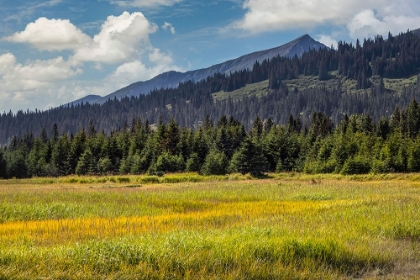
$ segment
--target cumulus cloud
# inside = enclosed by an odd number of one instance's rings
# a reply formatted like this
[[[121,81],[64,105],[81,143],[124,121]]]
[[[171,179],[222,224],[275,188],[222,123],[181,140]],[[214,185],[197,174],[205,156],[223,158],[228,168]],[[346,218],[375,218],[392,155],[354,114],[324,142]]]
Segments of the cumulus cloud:
[[[157,8],[161,6],[171,6],[177,3],[183,1],[181,0],[111,0],[110,2],[111,4],[115,4],[122,7],[131,7],[144,8],[148,8],[152,9]]]
[[[123,62],[134,58],[146,50],[150,49],[149,35],[157,31],[158,29],[156,25],[151,23],[145,18],[143,14],[139,12],[133,13],[124,12],[121,16],[109,16],[101,28],[99,34],[95,35],[92,42],[76,50],[75,55],[71,58],[77,61],[87,62],[88,61],[93,62],[106,63],[110,64]]]
[[[163,53],[158,49],[154,48],[148,55],[149,66],[147,66],[139,60],[134,61],[125,63],[121,65],[108,77],[104,81],[106,81],[117,88],[112,89],[115,90],[132,83],[142,80],[148,80],[154,77],[163,72],[171,70],[181,71],[183,70],[173,64],[173,60],[170,55]]]
[[[0,56],[0,75],[3,75],[9,72],[9,71],[16,63],[16,58],[13,54],[9,53],[7,53]]]
[[[66,61],[61,57],[48,60],[38,60],[30,61],[23,65],[17,62],[16,58],[11,52],[0,56],[0,77],[1,75],[0,84],[2,89],[14,91],[17,90],[31,90],[50,85],[50,83],[59,80],[64,80],[73,77],[82,73],[82,70],[78,68],[74,69],[71,64]]]
[[[359,38],[367,38],[372,37],[378,34],[384,35],[390,32],[394,34],[398,34],[399,32],[404,31],[411,27],[417,27],[420,22],[420,16],[415,15],[411,16],[397,15],[387,15],[382,18],[378,17],[372,10],[364,10],[353,17],[350,22],[346,25],[349,32],[350,37],[354,39]]]
[[[76,49],[91,42],[91,38],[76,27],[68,20],[54,19],[48,19],[43,17],[38,19],[34,22],[27,25],[24,31],[20,32],[17,32],[10,36],[5,38],[6,41],[18,43],[27,43],[35,47],[40,50],[54,51],[69,50]]]
[[[162,27],[163,30],[168,30],[173,34],[175,34],[175,29],[171,23],[165,22],[163,26]]]
[[[119,16],[109,16],[101,26],[100,31],[93,38],[85,34],[67,20],[40,18],[34,22],[27,25],[24,31],[18,32],[4,39],[10,42],[29,44],[39,50],[55,51],[70,50],[71,53],[68,58],[59,57],[47,60],[29,60],[22,64],[12,53],[0,54],[0,97],[2,101],[0,105],[0,111],[11,109],[15,110],[25,108],[33,109],[37,108],[44,109],[66,103],[90,94],[107,95],[120,88],[141,80],[147,80],[163,72],[171,70],[182,70],[174,64],[171,55],[156,48],[150,42],[149,35],[157,31],[159,26],[148,21],[142,13],[131,13],[125,12]],[[91,71],[112,71],[108,76],[88,81],[76,79],[83,71],[84,66]],[[165,23],[165,29],[171,30],[172,25]],[[111,67],[116,67],[114,72]]]
[[[364,6],[364,3],[382,2],[381,1],[365,0],[344,1],[334,0],[319,0],[307,1],[285,0],[281,1],[273,0],[246,0],[242,6],[247,11],[243,19],[235,23],[235,27],[254,33],[257,32],[289,29],[299,27],[307,27],[316,24],[321,24],[327,21],[332,21],[336,23],[345,23],[348,18],[358,11],[360,5]]]
[[[298,28],[301,27],[312,27],[317,25],[332,24],[347,25],[352,36],[357,36],[358,31],[369,35],[373,32],[382,33],[384,29],[393,30],[405,30],[408,28],[417,28],[419,20],[420,8],[420,2],[413,0],[355,0],[351,1],[331,0],[316,0],[308,1],[284,0],[280,1],[276,0],[245,0],[243,7],[246,11],[244,17],[240,20],[233,23],[231,27],[242,30],[248,33],[256,33]]]
[[[45,100],[58,100],[56,89],[58,83],[79,75],[83,72],[80,68],[76,68],[66,61],[61,57],[48,60],[37,60],[29,61],[24,64],[18,63],[16,57],[10,53],[0,55],[0,95],[2,99],[1,109],[5,110],[18,108],[22,109],[26,107],[36,108],[44,108]]]
[[[322,34],[323,35],[320,35],[316,36],[316,40],[328,47],[334,46],[333,47],[333,48],[337,48],[338,44],[337,40],[333,39],[331,36]]]

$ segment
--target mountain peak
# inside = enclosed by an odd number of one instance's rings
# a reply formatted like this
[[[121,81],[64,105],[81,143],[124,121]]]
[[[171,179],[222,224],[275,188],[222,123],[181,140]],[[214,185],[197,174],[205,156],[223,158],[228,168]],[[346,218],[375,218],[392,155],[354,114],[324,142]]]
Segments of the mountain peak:
[[[277,56],[292,57],[296,55],[300,56],[305,52],[311,49],[327,48],[326,46],[315,40],[307,34],[305,34],[292,41],[283,45],[269,49],[255,52],[206,68],[190,71],[184,73],[173,71],[163,73],[147,81],[134,83],[94,102],[103,104],[109,99],[114,99],[114,97],[120,99],[129,96],[138,96],[142,94],[146,94],[155,89],[164,88],[173,88],[178,86],[182,82],[192,81],[196,82],[218,73],[223,73],[228,75],[233,72],[248,69],[252,69],[256,61],[261,62]]]
[[[311,35],[305,34],[301,36],[296,39],[296,40],[303,39],[308,39],[315,40],[310,36]]]

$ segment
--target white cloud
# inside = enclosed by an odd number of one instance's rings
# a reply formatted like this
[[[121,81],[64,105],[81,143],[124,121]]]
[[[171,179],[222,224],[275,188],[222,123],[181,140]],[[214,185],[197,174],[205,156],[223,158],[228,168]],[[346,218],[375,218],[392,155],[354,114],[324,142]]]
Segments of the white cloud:
[[[355,34],[358,30],[370,28],[375,31],[385,29],[393,29],[393,24],[396,24],[395,29],[407,25],[418,24],[418,16],[420,13],[420,2],[416,0],[355,0],[351,1],[333,0],[314,0],[310,1],[296,0],[245,0],[243,6],[246,11],[246,13],[242,19],[233,23],[230,27],[242,30],[248,33],[256,33],[298,28],[301,27],[313,27],[317,25],[330,24],[339,24],[344,25],[349,24],[349,30]],[[366,13],[366,11],[376,11],[376,17]],[[417,26],[405,26],[402,30],[409,28],[417,28]]]
[[[113,90],[118,89],[134,82],[148,80],[154,77],[163,72],[172,70],[181,71],[183,70],[174,65],[171,56],[163,53],[158,49],[154,48],[152,52],[150,52],[148,56],[148,60],[151,66],[148,67],[138,60],[132,62],[128,62],[121,65],[108,77],[103,81],[109,83],[115,87]]]
[[[126,86],[136,81],[145,80],[149,79],[148,69],[141,61],[137,60],[125,63],[121,65],[105,80],[109,82],[119,88]]]
[[[165,22],[163,26],[162,27],[163,30],[168,30],[173,34],[175,34],[175,29],[171,23]]]
[[[182,70],[174,64],[171,55],[153,47],[148,36],[157,31],[158,27],[146,19],[142,13],[131,13],[125,12],[119,16],[109,16],[102,25],[99,33],[92,38],[81,31],[67,20],[50,20],[41,18],[28,25],[24,31],[16,33],[6,39],[12,42],[30,44],[39,50],[60,51],[66,49],[72,51],[68,58],[59,57],[47,60],[29,60],[24,63],[19,63],[17,58],[11,53],[0,55],[0,112],[11,109],[15,112],[19,109],[45,109],[72,101],[90,94],[106,95],[137,81],[147,80],[163,72],[171,70]],[[77,78],[87,66],[86,72],[93,78],[88,81]],[[120,65],[112,71],[113,65]],[[56,23],[57,27],[51,26]]]
[[[328,47],[334,46],[333,47],[333,48],[337,48],[338,44],[337,40],[333,39],[331,36],[322,34],[323,35],[320,35],[316,36],[316,40]]]
[[[132,14],[125,12],[120,16],[109,16],[103,25],[102,25],[100,33],[94,36],[93,41],[89,44],[76,50],[76,51],[72,59],[79,61],[85,61],[113,64],[127,61],[130,59],[135,59],[144,51],[150,49],[149,34],[156,32],[158,28],[156,25],[149,22],[142,13],[137,12]]]
[[[317,24],[321,24],[327,21],[339,22],[343,23],[356,12],[359,10],[358,6],[371,2],[380,2],[382,1],[364,0],[345,1],[337,0],[319,0],[307,1],[285,0],[281,1],[273,0],[246,0],[242,6],[247,11],[243,19],[235,23],[236,27],[252,33],[268,31],[289,29],[299,27],[308,27]]]
[[[55,81],[68,79],[82,73],[82,69],[73,69],[71,65],[61,57],[53,59],[41,61],[41,60],[30,61],[23,65],[16,62],[16,57],[12,54],[8,53],[0,56],[0,63],[3,67],[0,67],[0,77],[1,75],[0,83],[2,90],[15,91],[24,91],[37,89],[49,86],[53,82]]]
[[[85,34],[68,20],[54,19],[48,19],[43,17],[38,19],[34,22],[27,25],[24,31],[15,33],[11,36],[5,38],[8,42],[23,43],[27,43],[35,47],[40,50],[55,51],[59,51],[69,49],[76,49],[90,42],[91,38]]]
[[[394,35],[411,28],[417,28],[420,22],[420,16],[391,15],[387,15],[382,18],[378,18],[372,10],[364,10],[353,17],[347,25],[347,29],[349,30],[350,37],[354,39],[358,38],[361,39],[366,38],[373,37],[378,34],[385,35],[389,32],[393,33]]]
[[[177,3],[183,1],[181,0],[111,0],[110,2],[111,4],[115,4],[122,7],[131,7],[144,8],[148,8],[152,9],[157,8],[161,6],[172,6]]]
[[[29,108],[34,109],[35,107],[44,109],[46,101],[56,100],[60,98],[57,94],[56,88],[58,88],[59,83],[83,73],[81,69],[75,68],[61,57],[48,60],[39,60],[29,61],[24,64],[18,63],[16,57],[10,53],[0,55],[0,96],[3,97],[0,110],[19,109]]]
[[[10,53],[6,53],[6,54],[0,56],[0,75],[3,75],[9,72],[13,67],[16,63],[16,59],[14,55]]]

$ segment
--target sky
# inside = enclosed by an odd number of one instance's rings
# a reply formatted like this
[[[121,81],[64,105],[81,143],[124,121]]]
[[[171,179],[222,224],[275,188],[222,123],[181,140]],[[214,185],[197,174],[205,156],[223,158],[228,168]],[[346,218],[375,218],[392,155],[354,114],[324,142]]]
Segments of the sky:
[[[87,0],[0,0],[0,113],[33,110],[46,110],[75,100],[91,94],[105,96],[134,82],[148,80],[163,72],[174,70],[183,72],[207,67],[249,53],[282,45],[306,33],[328,46],[336,46],[338,41],[353,42],[357,39],[371,38],[378,34],[386,37],[390,31],[393,35],[420,27],[420,1],[416,0],[217,0]]]

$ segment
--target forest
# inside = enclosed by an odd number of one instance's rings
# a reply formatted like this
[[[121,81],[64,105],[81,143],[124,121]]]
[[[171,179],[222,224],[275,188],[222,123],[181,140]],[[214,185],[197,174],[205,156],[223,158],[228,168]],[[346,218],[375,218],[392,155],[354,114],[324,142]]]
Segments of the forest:
[[[262,176],[267,172],[290,172],[355,174],[401,172],[420,172],[420,106],[414,99],[405,110],[395,109],[389,121],[385,116],[376,122],[368,115],[361,114],[345,115],[342,121],[336,126],[330,117],[321,112],[316,112],[311,115],[310,125],[304,125],[299,117],[289,116],[287,125],[277,124],[270,119],[255,118],[250,129],[246,130],[244,124],[232,117],[223,116],[214,123],[208,115],[198,129],[182,127],[172,119],[166,123],[161,119],[156,127],[151,127],[148,120],[134,119],[130,124],[126,123],[121,129],[108,135],[103,132],[98,132],[92,121],[87,128],[82,128],[75,134],[59,133],[59,128],[55,123],[48,134],[45,129],[38,135],[28,134],[23,137],[14,137],[8,146],[0,149],[0,178],[20,178],[46,176],[122,174],[148,174],[161,176],[167,173],[190,171],[205,174],[250,173],[254,176]]]
[[[386,40],[379,36],[354,45],[340,42],[337,49],[310,50],[299,57],[288,58],[278,57],[255,64],[253,69],[228,74],[218,74],[196,83],[181,83],[178,88],[157,89],[146,95],[109,100],[104,104],[86,104],[64,106],[46,111],[3,113],[0,118],[0,178],[20,178],[44,176],[119,174],[150,174],[159,175],[169,172],[195,171],[203,174],[250,173],[257,176],[269,172],[341,173],[348,174],[420,171],[420,110],[417,101],[420,97],[419,75],[420,61],[420,37],[410,32],[393,37],[390,33]],[[233,95],[249,85],[267,84],[262,93],[251,95]],[[399,91],[392,88],[392,81],[410,78],[412,83],[403,84]],[[313,77],[308,80],[316,85],[296,86],[307,77]],[[219,92],[224,98],[215,98]]]
[[[337,49],[326,49],[311,50],[298,57],[278,57],[255,64],[253,68],[229,74],[218,74],[196,83],[190,82],[181,83],[177,88],[156,89],[148,94],[109,100],[102,105],[89,103],[63,106],[45,111],[31,111],[5,112],[0,115],[0,145],[9,145],[15,135],[20,138],[32,133],[39,136],[45,128],[49,138],[53,137],[51,128],[55,124],[69,137],[76,134],[83,127],[87,128],[91,122],[97,131],[103,131],[107,136],[123,129],[125,123],[130,123],[132,119],[149,120],[150,124],[156,125],[161,121],[168,123],[172,118],[179,126],[197,129],[208,115],[212,120],[217,120],[225,116],[234,118],[243,124],[247,132],[258,115],[261,119],[271,119],[274,123],[287,125],[290,115],[299,117],[304,125],[310,125],[312,113],[320,112],[326,115],[336,124],[340,124],[346,115],[368,115],[377,123],[384,117],[389,119],[395,108],[406,108],[413,99],[420,100],[420,94],[418,77],[420,65],[420,36],[408,31],[395,36],[389,33],[386,39],[380,36],[360,42],[352,43],[339,42]],[[258,94],[242,95],[236,98],[231,98],[230,94],[259,83],[267,83]],[[313,79],[311,83],[300,86],[296,85],[307,78]],[[215,98],[215,94],[227,97],[222,99]]]

